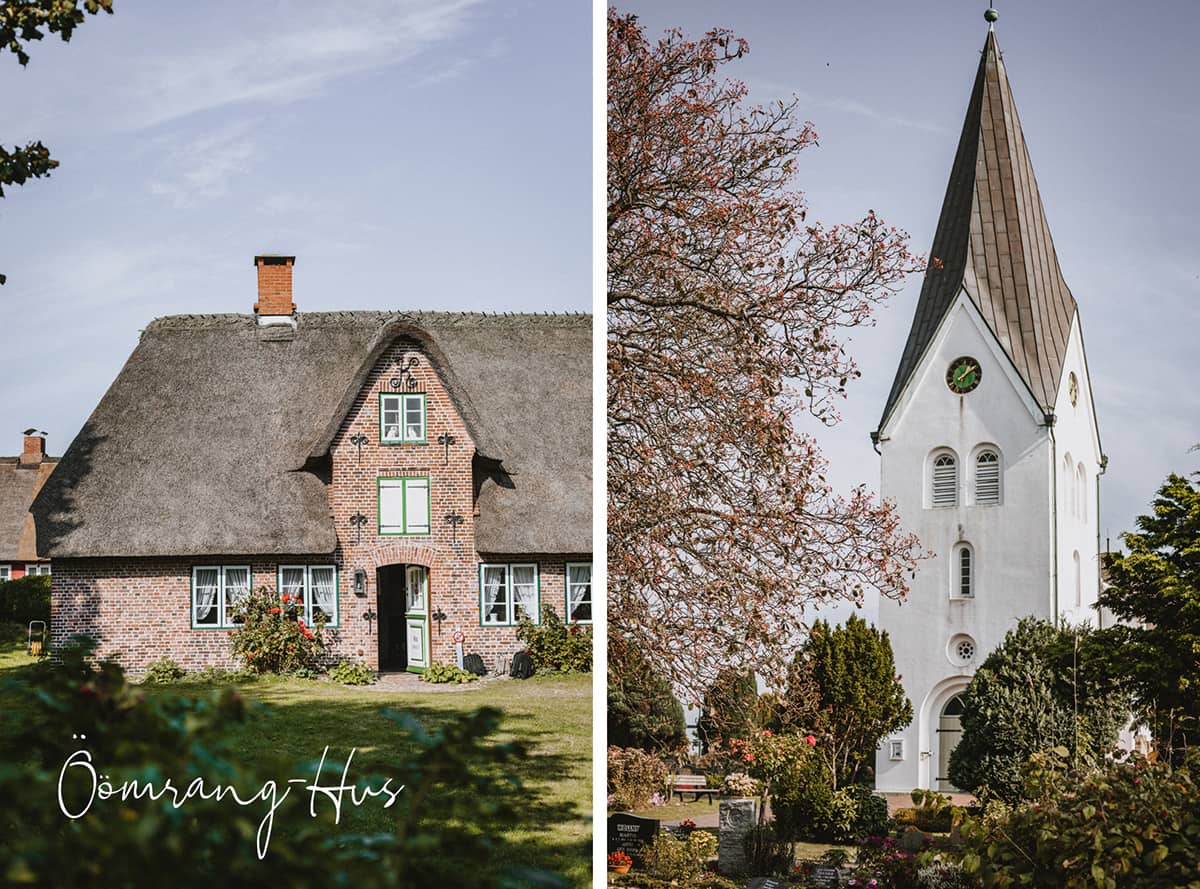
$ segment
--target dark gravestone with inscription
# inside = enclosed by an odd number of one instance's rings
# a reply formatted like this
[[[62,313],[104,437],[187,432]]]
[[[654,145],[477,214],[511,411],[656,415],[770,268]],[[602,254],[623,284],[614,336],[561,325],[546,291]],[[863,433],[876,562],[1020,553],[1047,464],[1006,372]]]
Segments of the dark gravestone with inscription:
[[[831,867],[816,867],[810,873],[808,877],[810,885],[817,887],[839,887],[841,883],[841,875],[838,869]]]
[[[608,818],[608,853],[620,851],[630,856],[634,863],[640,865],[643,845],[650,843],[660,830],[660,820],[644,818],[624,813],[615,813]]]
[[[746,889],[787,889],[787,883],[782,878],[775,878],[759,877],[754,879],[747,885]]]

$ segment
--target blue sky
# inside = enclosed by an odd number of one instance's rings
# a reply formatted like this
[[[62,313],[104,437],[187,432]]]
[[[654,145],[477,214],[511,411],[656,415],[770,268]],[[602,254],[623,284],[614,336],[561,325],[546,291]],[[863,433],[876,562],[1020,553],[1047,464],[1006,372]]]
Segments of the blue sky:
[[[1101,532],[1116,538],[1144,511],[1167,472],[1200,469],[1199,455],[1187,451],[1200,440],[1200,261],[1195,218],[1200,199],[1194,147],[1200,143],[1200,108],[1195,96],[1200,70],[1193,42],[1200,23],[1200,5],[1180,0],[1142,4],[1112,1],[1039,3],[999,1],[997,31],[1063,272],[1079,304],[1102,437],[1111,465],[1101,487]],[[800,117],[815,122],[821,146],[803,153],[796,184],[808,194],[813,215],[824,222],[853,221],[873,207],[888,222],[909,230],[918,253],[929,250],[985,34],[984,3],[941,0],[884,4],[867,0],[744,3],[673,0],[622,4],[617,8],[638,13],[652,35],[676,25],[692,36],[722,25],[749,40],[751,54],[724,70],[746,82],[755,101],[798,95]],[[831,480],[842,489],[863,481],[877,490],[880,465],[867,436],[876,425],[906,337],[920,286],[916,277],[878,317],[878,326],[855,333],[851,348],[864,377],[851,387],[840,427],[819,433],[832,463]]]
[[[361,0],[352,4],[305,2],[152,3],[147,0],[115,0],[115,15],[88,19],[68,44],[48,38],[33,47],[25,70],[11,54],[0,55],[0,88],[4,111],[0,145],[42,139],[62,165],[47,179],[12,188],[0,203],[0,269],[9,279],[0,290],[0,405],[9,427],[0,430],[0,453],[17,453],[25,426],[48,430],[51,453],[62,453],[133,349],[139,330],[157,315],[196,312],[250,312],[255,296],[254,254],[265,251],[296,254],[295,293],[299,309],[591,310],[591,10],[584,0]]]

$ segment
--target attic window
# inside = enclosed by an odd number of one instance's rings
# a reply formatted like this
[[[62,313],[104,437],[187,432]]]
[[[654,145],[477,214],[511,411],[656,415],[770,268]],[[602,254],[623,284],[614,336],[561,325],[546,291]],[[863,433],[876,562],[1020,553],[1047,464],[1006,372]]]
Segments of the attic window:
[[[386,393],[380,395],[380,443],[422,443],[426,441],[426,397],[424,393]]]
[[[379,534],[384,535],[430,535],[430,483],[428,477],[410,478],[381,478],[378,482],[378,512]]]

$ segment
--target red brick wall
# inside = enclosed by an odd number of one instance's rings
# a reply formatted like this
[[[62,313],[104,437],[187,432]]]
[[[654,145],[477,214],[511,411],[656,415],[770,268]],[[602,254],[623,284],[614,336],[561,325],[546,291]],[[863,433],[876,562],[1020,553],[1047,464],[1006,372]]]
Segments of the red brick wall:
[[[490,669],[498,669],[520,646],[513,627],[481,627],[479,600],[479,566],[481,562],[538,562],[542,602],[563,615],[565,562],[590,561],[590,554],[480,554],[474,549],[473,441],[435,370],[415,342],[399,341],[381,357],[333,441],[330,504],[339,544],[336,554],[273,558],[225,556],[196,559],[55,559],[53,580],[52,637],[56,643],[83,631],[101,640],[100,654],[114,654],[135,673],[160,656],[170,656],[191,670],[207,666],[231,666],[227,630],[191,629],[191,575],[194,564],[252,565],[253,585],[277,589],[278,564],[334,564],[338,567],[339,627],[328,632],[330,658],[360,659],[378,668],[378,625],[362,617],[368,610],[379,614],[377,569],[392,564],[417,564],[429,568],[429,610],[447,615],[441,626],[431,620],[430,639],[432,661],[455,661],[454,631],[460,628],[465,635],[464,652],[481,654]],[[430,478],[430,534],[425,536],[382,536],[378,533],[377,482],[381,476],[411,476]],[[403,378],[401,391],[425,392],[427,413],[426,443],[380,444],[379,394],[392,391],[391,379]],[[353,587],[354,571],[360,568],[367,572],[367,596],[356,597]],[[464,517],[454,533],[444,517],[453,511]],[[358,534],[349,519],[359,511],[368,519]],[[399,362],[416,356],[417,364],[401,376]],[[448,450],[436,440],[445,432],[455,437]],[[367,436],[361,452],[349,439],[359,434]],[[408,374],[417,382],[415,390],[408,387]]]

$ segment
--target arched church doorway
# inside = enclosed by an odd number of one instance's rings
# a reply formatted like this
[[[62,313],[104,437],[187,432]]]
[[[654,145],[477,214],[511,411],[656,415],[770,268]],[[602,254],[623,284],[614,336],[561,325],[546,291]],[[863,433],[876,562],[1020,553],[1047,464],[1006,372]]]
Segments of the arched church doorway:
[[[429,664],[429,570],[426,566],[401,564],[381,566],[377,572],[378,612],[378,660],[380,670],[422,672]]]
[[[949,777],[950,756],[961,738],[961,716],[964,710],[961,695],[955,695],[947,701],[940,714],[937,731],[938,763],[938,770],[936,782],[938,791],[953,792],[959,790],[952,783]]]

